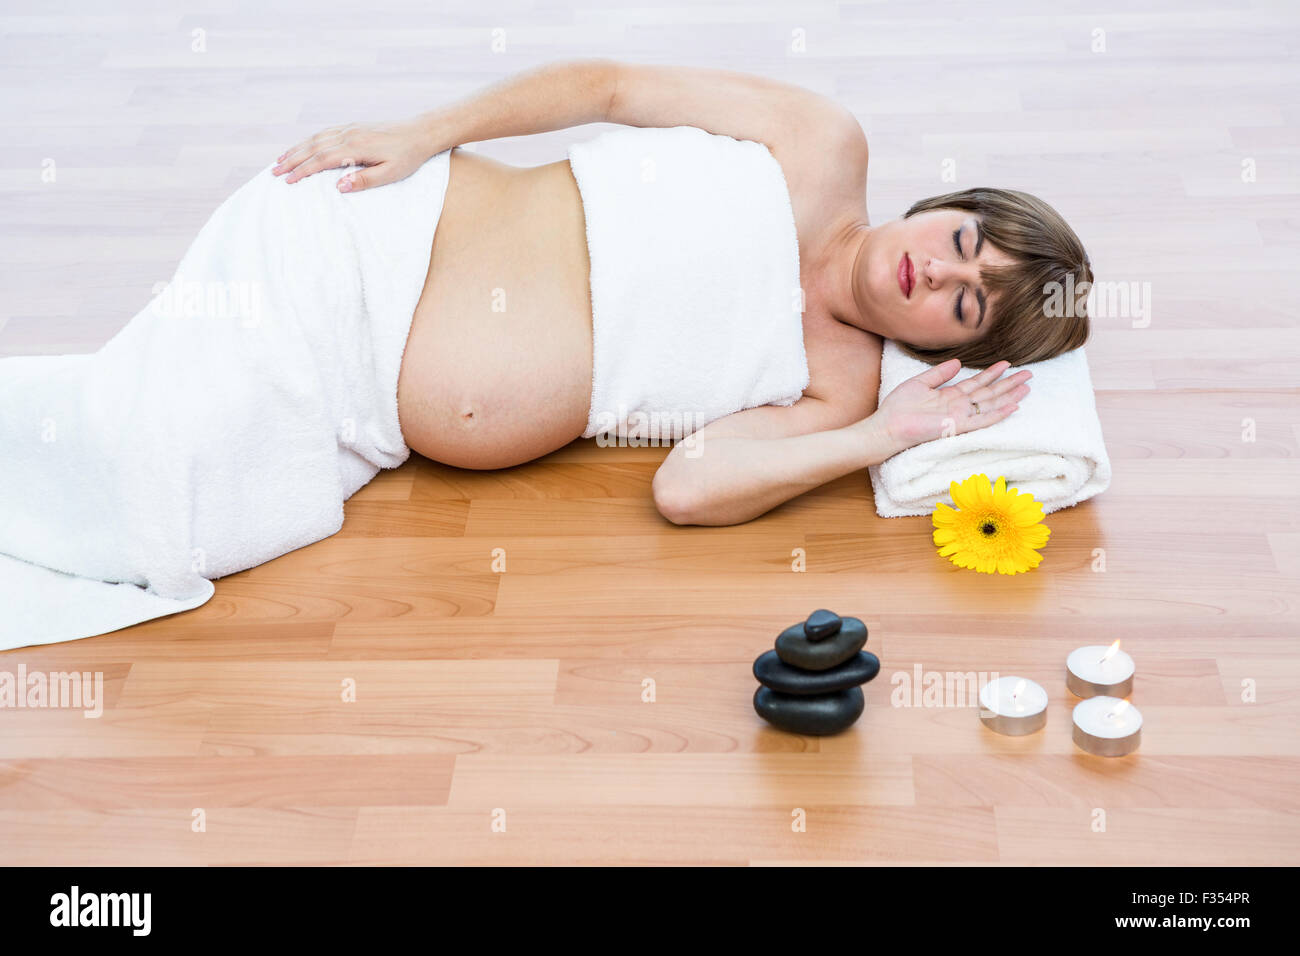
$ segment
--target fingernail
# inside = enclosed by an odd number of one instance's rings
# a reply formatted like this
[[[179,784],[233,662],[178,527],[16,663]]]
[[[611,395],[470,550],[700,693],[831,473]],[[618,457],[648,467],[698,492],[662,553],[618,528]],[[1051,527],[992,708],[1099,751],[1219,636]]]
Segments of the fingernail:
[[[343,177],[338,184],[339,191],[343,192],[347,192],[351,190],[353,185],[352,181],[350,177]]]

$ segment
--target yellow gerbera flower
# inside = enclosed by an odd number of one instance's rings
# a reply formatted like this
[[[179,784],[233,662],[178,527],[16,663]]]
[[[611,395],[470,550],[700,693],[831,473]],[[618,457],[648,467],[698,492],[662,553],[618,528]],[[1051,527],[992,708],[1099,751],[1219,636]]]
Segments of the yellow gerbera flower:
[[[1045,546],[1051,530],[1040,522],[1045,518],[1041,506],[1030,494],[1006,488],[1005,476],[998,477],[996,485],[991,485],[987,474],[976,474],[961,483],[950,482],[950,493],[957,509],[939,501],[932,517],[934,526],[933,541],[939,548],[939,555],[948,557],[956,565],[989,573],[1015,574],[1036,567],[1043,558],[1036,549]]]

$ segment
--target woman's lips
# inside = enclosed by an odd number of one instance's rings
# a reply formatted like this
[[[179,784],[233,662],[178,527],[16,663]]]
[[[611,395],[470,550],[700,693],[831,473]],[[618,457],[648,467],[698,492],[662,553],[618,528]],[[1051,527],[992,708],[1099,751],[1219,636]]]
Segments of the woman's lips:
[[[897,274],[900,287],[905,297],[910,298],[910,293],[914,285],[914,273],[911,261],[906,251],[900,260]]]

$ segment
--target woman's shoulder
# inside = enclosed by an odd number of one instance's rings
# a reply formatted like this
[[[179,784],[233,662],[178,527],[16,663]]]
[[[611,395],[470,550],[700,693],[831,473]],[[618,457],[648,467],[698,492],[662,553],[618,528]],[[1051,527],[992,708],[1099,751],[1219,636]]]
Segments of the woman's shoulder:
[[[809,372],[809,384],[803,394],[843,407],[846,418],[853,420],[869,415],[875,408],[878,396],[883,339],[879,335],[841,322],[826,314],[808,312],[804,320],[804,342]]]
[[[848,118],[840,123],[817,129],[812,135],[792,136],[771,150],[784,173],[801,245],[818,243],[847,219],[867,219],[866,198],[868,162],[869,158],[866,138],[856,120],[848,113]]]

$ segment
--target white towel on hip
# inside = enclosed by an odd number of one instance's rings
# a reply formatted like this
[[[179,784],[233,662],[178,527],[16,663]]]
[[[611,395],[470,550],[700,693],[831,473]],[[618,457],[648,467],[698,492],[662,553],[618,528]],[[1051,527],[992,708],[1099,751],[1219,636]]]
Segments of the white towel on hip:
[[[938,501],[953,505],[948,485],[984,472],[992,482],[1005,475],[1007,486],[1032,494],[1046,514],[1078,503],[1104,491],[1111,482],[1111,466],[1103,438],[1084,347],[1080,347],[1051,359],[1006,369],[1003,378],[1025,368],[1033,372],[1029,392],[1012,415],[993,425],[914,446],[869,469],[878,515],[888,517],[931,514]],[[882,400],[900,383],[932,367],[908,354],[892,340],[884,341],[879,395]],[[980,370],[963,366],[945,385],[951,385],[977,374]]]
[[[0,649],[89,637],[201,605],[213,595],[212,579],[243,570],[336,533],[343,521],[343,502],[383,468],[397,467],[409,456],[398,419],[396,388],[406,337],[425,279],[448,176],[449,154],[441,152],[402,182],[347,195],[336,191],[337,172],[322,172],[291,185],[265,168],[216,209],[184,256],[171,283],[98,352],[87,355],[19,356],[0,360]]]

